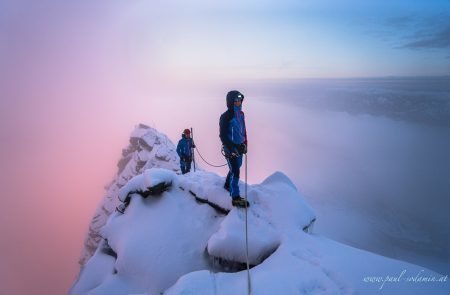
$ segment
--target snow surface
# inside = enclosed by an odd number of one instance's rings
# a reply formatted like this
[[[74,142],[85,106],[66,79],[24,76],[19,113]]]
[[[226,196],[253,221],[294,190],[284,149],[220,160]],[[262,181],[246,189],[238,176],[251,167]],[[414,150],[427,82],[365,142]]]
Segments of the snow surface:
[[[175,180],[176,174],[172,171],[165,169],[157,168],[152,169],[147,169],[141,174],[134,177],[125,185],[119,190],[118,197],[120,201],[124,202],[126,198],[130,193],[137,192],[143,192],[147,190],[152,187],[162,183],[166,184],[170,184]]]
[[[107,191],[104,198],[98,206],[90,224],[82,253],[79,261],[81,265],[84,265],[96,250],[101,240],[99,233],[100,229],[105,225],[108,218],[120,202],[118,198],[122,187],[130,181],[134,176],[142,174],[146,169],[156,167],[164,168],[175,172],[179,172],[179,158],[177,154],[175,145],[163,134],[152,128],[139,123],[131,133],[129,146],[122,151],[122,157],[118,163],[119,170],[113,181],[106,187]]]
[[[213,261],[216,256],[228,261],[245,262],[245,209],[229,207],[231,200],[223,188],[224,178],[209,172],[201,171],[180,175],[161,169],[144,170],[144,176],[137,176],[130,180],[129,188],[144,188],[159,181],[171,180],[172,186],[159,197],[133,197],[123,215],[116,212],[111,214],[106,224],[100,231],[104,239],[92,257],[84,266],[77,281],[71,291],[72,295],[83,294],[247,294],[247,271],[232,272]],[[384,257],[347,246],[320,236],[304,232],[303,228],[309,224],[315,215],[288,177],[280,172],[275,172],[260,184],[248,185],[248,200],[249,256],[250,264],[256,264],[250,271],[251,275],[252,294],[380,294],[449,294],[448,282],[409,282],[405,279],[398,282],[370,282],[369,276],[397,276],[404,270],[404,278],[419,275],[441,278],[439,274],[411,264]],[[197,201],[189,191],[211,202],[232,209],[226,216],[208,205]]]

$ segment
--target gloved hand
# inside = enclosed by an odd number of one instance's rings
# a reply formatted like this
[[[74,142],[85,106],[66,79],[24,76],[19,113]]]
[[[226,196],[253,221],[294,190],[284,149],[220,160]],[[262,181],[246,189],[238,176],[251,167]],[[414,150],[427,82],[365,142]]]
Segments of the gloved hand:
[[[185,162],[186,162],[186,158],[184,156],[180,156],[180,161]]]
[[[243,144],[238,145],[238,147],[237,147],[240,154],[246,154],[247,152],[247,148],[246,144],[242,143]]]
[[[185,159],[186,162],[191,162],[192,161],[192,157],[188,156],[186,156]]]

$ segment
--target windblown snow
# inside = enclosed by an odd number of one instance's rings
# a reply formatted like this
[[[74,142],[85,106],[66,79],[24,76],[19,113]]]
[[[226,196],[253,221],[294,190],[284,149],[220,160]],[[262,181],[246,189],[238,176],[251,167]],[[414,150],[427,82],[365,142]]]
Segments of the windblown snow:
[[[191,172],[185,175],[179,175],[175,166],[177,159],[167,138],[151,128],[138,128],[139,134],[137,138],[156,138],[144,142],[155,149],[158,145],[156,139],[164,139],[166,146],[165,167],[155,164],[159,153],[152,150],[145,152],[135,150],[128,163],[115,180],[100,208],[108,207],[108,212],[97,216],[106,219],[101,225],[97,220],[95,231],[100,240],[93,256],[87,259],[70,293],[74,295],[87,294],[247,294],[247,282],[245,235],[246,209],[232,207],[228,193],[223,189],[224,177],[205,171]],[[315,234],[311,231],[315,218],[315,213],[289,178],[281,172],[275,172],[259,184],[249,184],[247,188],[250,206],[247,210],[251,294],[449,294],[447,277],[415,265],[377,255],[345,245]],[[130,201],[123,214],[112,210],[120,203],[117,198],[123,201],[128,197]],[[145,191],[161,185],[165,185],[164,191],[156,194],[145,195]],[[138,172],[133,167],[145,158],[146,162]],[[240,182],[241,190],[245,190],[245,184]]]

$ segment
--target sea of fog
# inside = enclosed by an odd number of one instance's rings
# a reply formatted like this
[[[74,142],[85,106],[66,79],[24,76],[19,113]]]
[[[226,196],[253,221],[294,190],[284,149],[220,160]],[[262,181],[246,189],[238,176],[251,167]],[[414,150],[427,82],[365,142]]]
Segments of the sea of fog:
[[[448,78],[319,79],[247,81],[218,86],[205,85],[206,90],[170,95],[162,100],[160,96],[146,99],[152,108],[135,110],[133,119],[144,122],[167,134],[176,145],[184,128],[192,126],[198,150],[207,161],[216,165],[223,164],[218,135],[218,118],[225,109],[225,93],[234,88],[241,90],[246,96],[243,105],[247,123],[249,141],[248,178],[251,183],[258,183],[275,171],[282,171],[291,178],[317,212],[316,232],[350,245],[386,256],[415,263],[442,273],[450,273],[450,217],[450,181],[450,83]],[[225,176],[227,169],[210,167],[197,156],[197,165]]]
[[[281,137],[274,144],[274,154],[284,151],[283,167],[292,177],[316,210],[318,215],[317,232],[348,244],[387,256],[412,262],[447,274],[450,270],[450,217],[450,181],[450,86],[449,79],[396,79],[315,80],[298,84],[286,82],[283,87],[274,87],[276,93],[268,91],[264,99],[270,107],[267,116],[275,110],[283,116],[271,120],[278,129],[266,133],[279,132]]]
[[[444,274],[450,272],[450,219],[448,215],[450,207],[450,84],[446,78],[385,78],[381,79],[343,79],[288,81],[266,81],[247,86],[249,94],[244,102],[249,132],[249,174],[252,181],[259,182],[275,170],[284,171],[295,183],[318,213],[316,232],[350,245],[386,256],[407,261],[424,266]],[[203,138],[198,135],[199,148],[204,148]],[[209,156],[219,163],[221,158],[214,158],[214,153]]]

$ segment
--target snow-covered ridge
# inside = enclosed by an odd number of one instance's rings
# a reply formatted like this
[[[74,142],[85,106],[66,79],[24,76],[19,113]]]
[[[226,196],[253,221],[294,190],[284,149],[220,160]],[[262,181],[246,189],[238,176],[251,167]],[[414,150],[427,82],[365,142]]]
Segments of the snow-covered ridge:
[[[171,169],[157,168],[144,169],[114,191],[116,200],[109,205],[119,204],[118,195],[123,201],[129,196],[129,204],[122,215],[112,209],[107,221],[99,230],[100,241],[95,253],[85,264],[70,293],[74,295],[82,294],[247,294],[247,273],[241,266],[246,261],[245,242],[245,209],[232,207],[228,193],[223,189],[224,177],[203,170],[180,176]],[[249,254],[252,294],[381,294],[448,294],[448,282],[419,283],[405,280],[418,274],[443,280],[441,275],[418,266],[380,256],[344,245],[307,231],[315,217],[314,212],[289,178],[281,172],[275,172],[259,184],[248,185],[248,225]],[[375,277],[397,276],[404,271],[403,280],[396,282],[381,282]],[[144,193],[162,183],[169,185],[157,195]],[[219,211],[212,204],[223,209]]]
[[[80,259],[80,264],[83,266],[96,250],[101,238],[99,234],[100,229],[104,226],[108,217],[115,209],[119,203],[118,195],[119,191],[131,178],[142,173],[148,168],[157,167],[165,168],[172,171],[178,171],[179,167],[178,163],[179,159],[174,145],[166,135],[160,133],[156,130],[143,124],[139,124],[131,133],[128,147],[122,150],[122,156],[118,163],[118,172],[114,179],[106,188],[107,191],[104,198],[98,206],[91,222]]]

